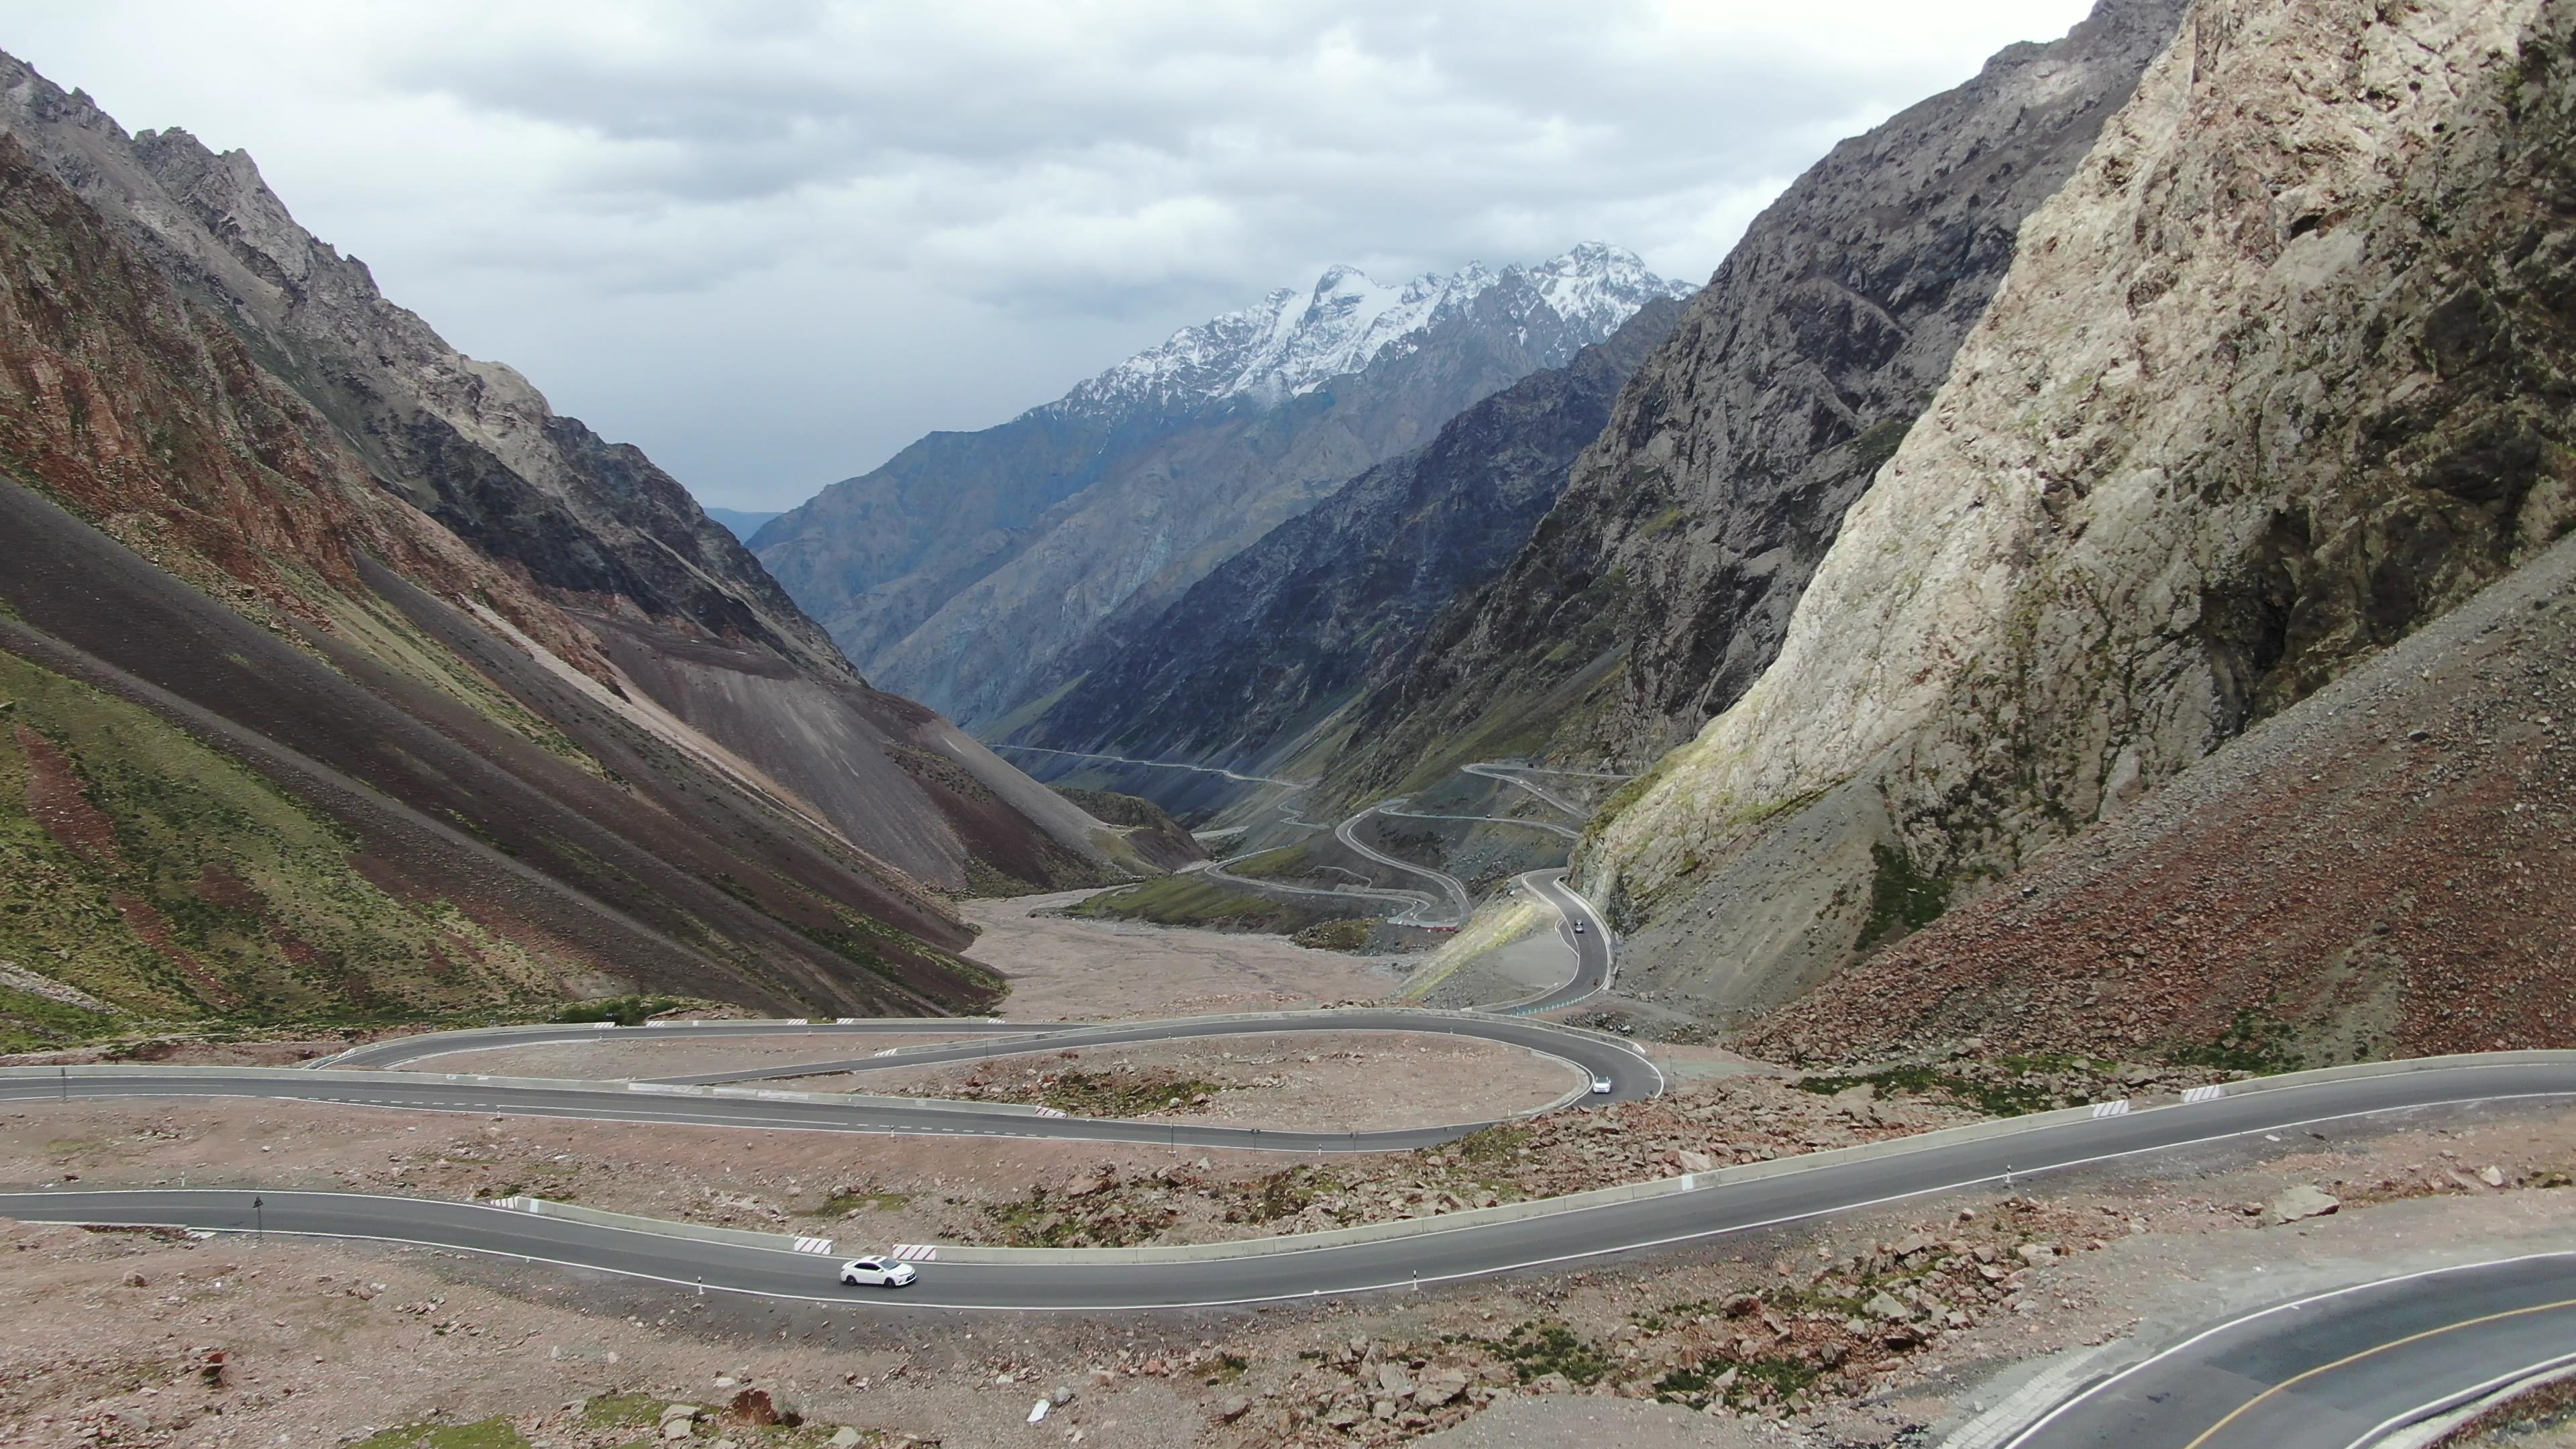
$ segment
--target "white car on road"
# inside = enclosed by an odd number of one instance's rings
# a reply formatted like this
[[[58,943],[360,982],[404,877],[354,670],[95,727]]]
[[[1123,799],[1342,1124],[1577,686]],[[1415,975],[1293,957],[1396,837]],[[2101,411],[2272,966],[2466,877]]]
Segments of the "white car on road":
[[[841,1283],[848,1286],[904,1287],[917,1279],[917,1272],[911,1263],[871,1256],[851,1259],[840,1265],[839,1276]]]
[[[1607,1077],[1595,1077],[1591,1084],[1591,1091],[1595,1094],[1608,1094],[1614,1090],[1614,1083]]]

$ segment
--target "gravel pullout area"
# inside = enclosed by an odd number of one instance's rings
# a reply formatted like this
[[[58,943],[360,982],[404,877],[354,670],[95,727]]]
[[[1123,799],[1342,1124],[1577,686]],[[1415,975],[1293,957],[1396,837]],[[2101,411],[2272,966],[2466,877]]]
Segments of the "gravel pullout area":
[[[983,932],[967,954],[1009,976],[1010,991],[999,1011],[1010,1019],[1133,1019],[1282,1009],[1303,1004],[1374,1001],[1392,992],[1404,968],[1393,961],[1300,947],[1280,937],[1073,919],[1047,915],[1094,894],[1088,891],[964,903],[960,912]]]

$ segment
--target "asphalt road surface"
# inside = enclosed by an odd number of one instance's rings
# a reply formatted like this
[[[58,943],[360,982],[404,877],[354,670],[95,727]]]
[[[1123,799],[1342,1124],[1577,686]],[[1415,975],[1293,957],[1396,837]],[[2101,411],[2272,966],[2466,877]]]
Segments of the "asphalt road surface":
[[[1589,902],[1564,884],[1564,868],[1528,873],[1519,880],[1559,911],[1559,936],[1575,957],[1575,973],[1563,984],[1530,1000],[1489,1009],[1518,1016],[1528,1016],[1557,1010],[1577,1003],[1607,988],[1612,969],[1614,945],[1608,925]]]
[[[1114,1264],[1080,1260],[1000,1265],[930,1262],[899,1301],[924,1307],[1106,1311],[1236,1304],[1335,1295],[1598,1262],[1887,1202],[2257,1133],[2314,1130],[2330,1136],[2379,1114],[2485,1101],[2576,1096],[2576,1067],[2515,1062],[2330,1081],[2057,1124],[2020,1133],[1806,1166],[1772,1176],[1569,1211],[1370,1241],[1300,1249],[1288,1238],[1253,1256]],[[839,1290],[828,1262],[784,1250],[728,1246],[472,1205],[356,1195],[157,1190],[0,1193],[0,1214],[29,1220],[161,1225],[370,1238],[485,1252],[731,1291],[831,1300],[887,1298],[882,1290]],[[523,1099],[466,1081],[440,1084],[469,1111],[516,1111]],[[744,1125],[796,1125],[769,1117],[795,1104],[735,1100]]]
[[[2168,1444],[2185,1449],[2357,1449],[2398,1428],[2450,1410],[2540,1370],[2576,1359],[2576,1254],[2547,1254],[2395,1278],[2287,1302],[2216,1325],[2067,1401],[2008,1442],[2009,1449],[2084,1449]]]
[[[362,1076],[276,1068],[167,1070],[141,1066],[79,1074],[0,1076],[0,1101],[223,1096],[668,1124],[852,1132],[1037,1137],[1189,1147],[1315,1153],[1408,1150],[1450,1142],[1494,1121],[1369,1132],[1306,1132],[1247,1127],[1037,1115],[958,1102],[889,1103],[885,1098],[811,1101],[681,1089],[783,1075],[869,1070],[1092,1045],[1300,1031],[1397,1031],[1457,1035],[1523,1047],[1566,1061],[1591,1079],[1610,1081],[1613,1090],[1577,1099],[1585,1104],[1656,1096],[1662,1076],[1642,1054],[1608,1037],[1507,1017],[1362,1010],[1280,1013],[1251,1018],[1018,1028],[1008,1040],[917,1050],[900,1059],[843,1058],[708,1075],[672,1083],[512,1082],[468,1075],[392,1072]],[[555,1032],[465,1031],[399,1039],[419,1060],[444,1052],[547,1042],[643,1038],[773,1036],[789,1032],[860,1036],[889,1029],[883,1022],[799,1026],[753,1021],[681,1023],[663,1027]],[[407,1058],[381,1052],[368,1060],[378,1065]]]

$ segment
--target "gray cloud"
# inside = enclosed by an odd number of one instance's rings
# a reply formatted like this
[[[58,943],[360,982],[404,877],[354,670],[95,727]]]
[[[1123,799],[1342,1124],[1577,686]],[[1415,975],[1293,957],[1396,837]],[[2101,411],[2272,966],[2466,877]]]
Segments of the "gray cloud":
[[[85,86],[132,128],[183,123],[214,145],[248,147],[307,226],[369,259],[386,287],[469,350],[518,364],[566,410],[644,446],[711,501],[777,507],[874,462],[924,430],[995,422],[1188,322],[1344,260],[1383,274],[1544,255],[1591,236],[1631,245],[1669,275],[1704,277],[1759,205],[1836,139],[1963,77],[2004,42],[2053,36],[2082,15],[2085,0],[1821,0],[1801,8],[1718,0],[1127,0],[812,0],[266,2],[216,8],[110,0],[10,15],[10,44],[60,83]]]

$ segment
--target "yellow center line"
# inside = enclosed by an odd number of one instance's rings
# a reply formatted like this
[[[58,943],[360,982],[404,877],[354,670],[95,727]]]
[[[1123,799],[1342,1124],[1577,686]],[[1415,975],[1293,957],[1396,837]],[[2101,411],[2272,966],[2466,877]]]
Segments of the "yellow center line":
[[[2308,1380],[2384,1352],[2459,1330],[2512,1318],[2572,1307],[2576,1307],[2576,1298],[2490,1314],[2426,1330],[2363,1350],[2306,1371],[2271,1387],[2242,1404],[2187,1444],[2183,1449],[2201,1449],[2234,1422],[2276,1395],[2281,1394]]]

